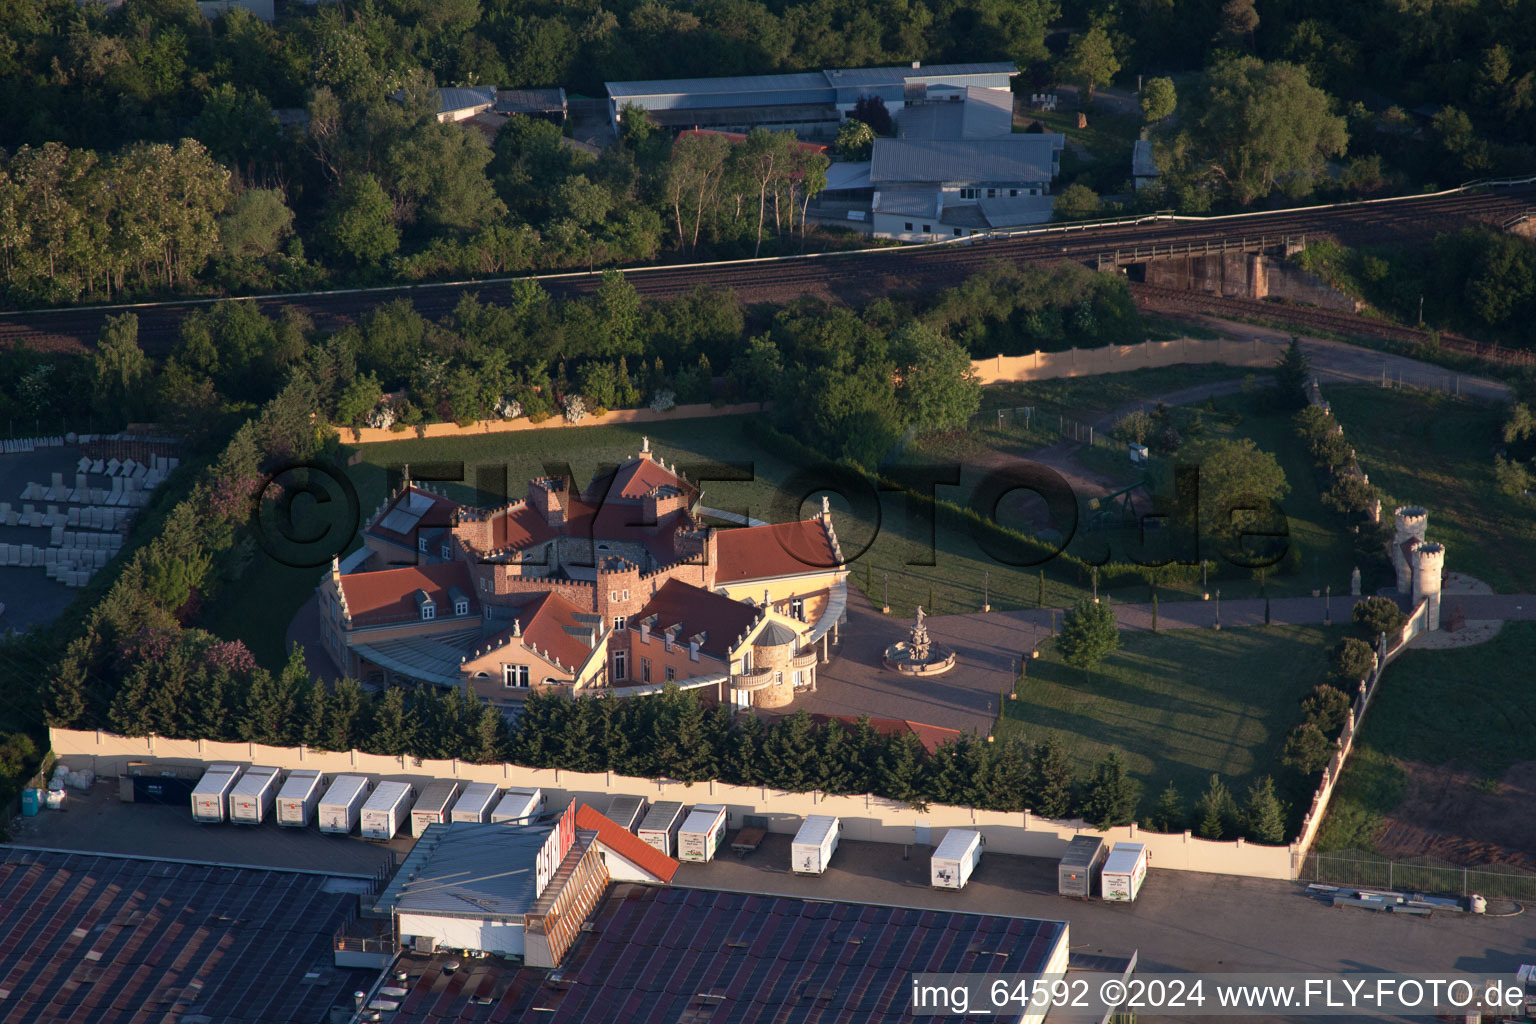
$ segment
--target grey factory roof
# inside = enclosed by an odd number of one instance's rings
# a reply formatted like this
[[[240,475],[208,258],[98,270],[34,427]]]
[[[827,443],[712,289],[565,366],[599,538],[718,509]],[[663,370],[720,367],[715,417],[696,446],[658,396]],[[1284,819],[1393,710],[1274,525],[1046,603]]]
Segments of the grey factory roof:
[[[1132,171],[1133,177],[1143,177],[1154,178],[1159,176],[1159,171],[1156,165],[1151,142],[1140,138],[1133,143],[1132,160]]]
[[[876,191],[872,200],[872,212],[894,215],[929,218],[935,218],[939,211],[939,193],[932,189],[899,188]]]
[[[546,113],[565,110],[567,106],[567,98],[564,90],[560,88],[542,89],[500,90],[496,92],[495,110],[499,113],[513,114]]]
[[[933,140],[877,139],[873,148],[870,179],[876,188],[885,183],[975,183],[1016,184],[1051,181],[1053,177],[1053,151],[1061,146],[1063,136],[1043,134],[1017,134],[995,139],[942,141]]]
[[[483,106],[494,105],[497,99],[496,90],[492,87],[469,88],[465,87],[438,88],[437,93],[439,101],[439,112],[443,113]]]
[[[0,1014],[7,1021],[88,1021],[92,1024],[119,1024],[147,1020],[207,1021],[222,1024],[314,1024],[358,988],[366,987],[377,972],[334,967],[332,936],[355,912],[361,879],[341,879],[312,874],[12,847],[0,857],[0,977],[5,978]]]
[[[987,63],[935,65],[916,68],[906,65],[871,68],[839,69],[788,74],[631,81],[605,83],[610,97],[617,99],[639,96],[753,92],[770,93],[855,87],[866,88],[901,85],[910,80],[932,82],[969,76],[1017,74],[1017,67],[1008,61]]]
[[[380,910],[393,906],[399,912],[443,915],[515,917],[526,913],[537,899],[535,868],[536,856],[556,824],[552,821],[532,824],[462,822],[430,824],[379,900]]]
[[[897,113],[896,125],[898,138],[915,140],[976,139],[1007,136],[1012,132],[1013,110],[1013,94],[1006,90],[967,86],[964,102],[937,101],[907,105]]]
[[[662,886],[619,884],[612,887],[560,967],[559,984],[545,984],[549,972],[511,965],[492,958],[465,961],[446,974],[440,959],[429,963],[400,1002],[392,1024],[441,1024],[448,1021],[554,1022],[624,1021],[628,1024],[897,1024],[914,1020],[908,1011],[913,973],[1031,973],[1045,970],[1069,939],[1066,922]]]
[[[1039,223],[1050,220],[1054,209],[1054,200],[1051,195],[1038,196],[1000,197],[993,199],[980,199],[977,205],[990,228],[1004,228]],[[949,211],[945,212],[946,223],[950,223]]]

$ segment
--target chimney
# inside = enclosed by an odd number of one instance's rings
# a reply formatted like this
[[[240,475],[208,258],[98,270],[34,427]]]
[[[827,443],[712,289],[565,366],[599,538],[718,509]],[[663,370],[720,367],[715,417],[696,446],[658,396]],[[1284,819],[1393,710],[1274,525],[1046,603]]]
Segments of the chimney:
[[[921,65],[921,60],[913,60],[911,63],[911,67],[915,70],[920,69]]]

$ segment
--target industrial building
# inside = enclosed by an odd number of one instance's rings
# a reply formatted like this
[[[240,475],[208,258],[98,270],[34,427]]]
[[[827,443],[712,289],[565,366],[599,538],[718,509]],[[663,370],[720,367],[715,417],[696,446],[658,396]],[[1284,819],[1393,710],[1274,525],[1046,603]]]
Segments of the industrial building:
[[[907,1021],[911,975],[918,972],[1007,974],[1066,971],[1070,932],[1065,922],[625,883],[612,885],[560,965],[558,975],[488,959],[404,955],[394,967],[408,976],[391,1019],[394,1024],[430,1024],[459,1018],[515,1023],[556,1020],[613,1020],[619,1007],[626,1024],[676,1024],[682,1022],[862,1024]],[[1045,1017],[1043,1011],[999,1018],[1035,1022]]]
[[[371,986],[378,971],[341,968],[333,961],[333,935],[356,911],[358,896],[374,886],[373,879],[183,862],[165,859],[62,852],[11,846],[0,855],[0,947],[0,1018],[22,1021],[88,1021],[92,1024],[120,1024],[148,1020],[206,1021],[221,1024],[311,1024],[328,1019],[333,1007],[352,1008],[352,992]]]
[[[1007,91],[1019,69],[1011,62],[923,66],[915,60],[910,66],[828,70],[789,74],[606,83],[611,121],[617,132],[626,105],[644,110],[652,121],[665,129],[706,128],[744,132],[758,126],[794,130],[802,137],[831,137],[861,98],[879,97],[893,115],[910,104],[946,102],[972,88]]]

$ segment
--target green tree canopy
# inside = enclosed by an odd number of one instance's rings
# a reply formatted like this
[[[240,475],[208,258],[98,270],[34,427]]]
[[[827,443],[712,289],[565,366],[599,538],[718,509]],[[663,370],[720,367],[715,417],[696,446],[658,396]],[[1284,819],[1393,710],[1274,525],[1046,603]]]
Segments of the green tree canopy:
[[[1311,379],[1311,363],[1301,350],[1298,338],[1293,335],[1287,347],[1276,365],[1275,372],[1276,389],[1284,408],[1301,409],[1308,404],[1307,388]]]
[[[1098,195],[1089,187],[1080,183],[1073,183],[1055,194],[1053,201],[1053,213],[1058,220],[1080,220],[1095,216],[1100,212],[1102,205]]]
[[[1121,68],[1121,58],[1115,40],[1104,24],[1095,24],[1085,32],[1073,36],[1061,65],[1061,72],[1066,79],[1083,84],[1086,91],[1085,101],[1091,99],[1091,94],[1097,85],[1107,84]]]
[[[1206,73],[1180,126],[1188,145],[1174,146],[1197,176],[1206,174],[1240,203],[1248,204],[1280,187],[1296,197],[1305,196],[1323,171],[1327,158],[1343,154],[1348,141],[1345,119],[1332,113],[1333,99],[1311,83],[1306,68],[1283,62],[1266,63],[1254,57],[1241,57],[1221,62]]]
[[[850,161],[869,161],[876,136],[874,130],[864,122],[854,119],[847,119],[840,125],[836,138],[835,147],[838,154],[842,159]]]
[[[1084,669],[1085,673],[1119,647],[1118,624],[1114,613],[1107,602],[1100,603],[1084,597],[1064,616],[1056,644],[1065,661],[1070,665]]]
[[[1086,789],[1083,811],[1084,819],[1102,831],[1116,826],[1129,824],[1134,818],[1140,795],[1140,784],[1127,776],[1123,760],[1118,750],[1113,749],[1095,767]]]
[[[911,321],[894,331],[890,340],[890,353],[897,372],[896,398],[906,420],[924,432],[957,429],[966,425],[980,407],[981,391],[969,354],[963,346],[918,321]]]
[[[399,233],[395,223],[393,207],[378,180],[371,175],[363,174],[347,178],[332,205],[325,229],[337,254],[358,264],[375,264],[399,248]]]
[[[1174,112],[1177,102],[1177,96],[1173,80],[1167,77],[1154,77],[1144,81],[1140,97],[1140,107],[1145,121],[1150,124],[1160,122]]]

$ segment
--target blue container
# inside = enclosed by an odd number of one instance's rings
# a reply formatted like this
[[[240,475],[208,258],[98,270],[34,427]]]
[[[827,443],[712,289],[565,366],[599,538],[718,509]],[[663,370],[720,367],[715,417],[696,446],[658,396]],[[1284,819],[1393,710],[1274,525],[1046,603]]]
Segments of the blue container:
[[[21,794],[21,807],[23,816],[36,816],[41,808],[43,803],[41,790],[34,788],[25,788]]]

